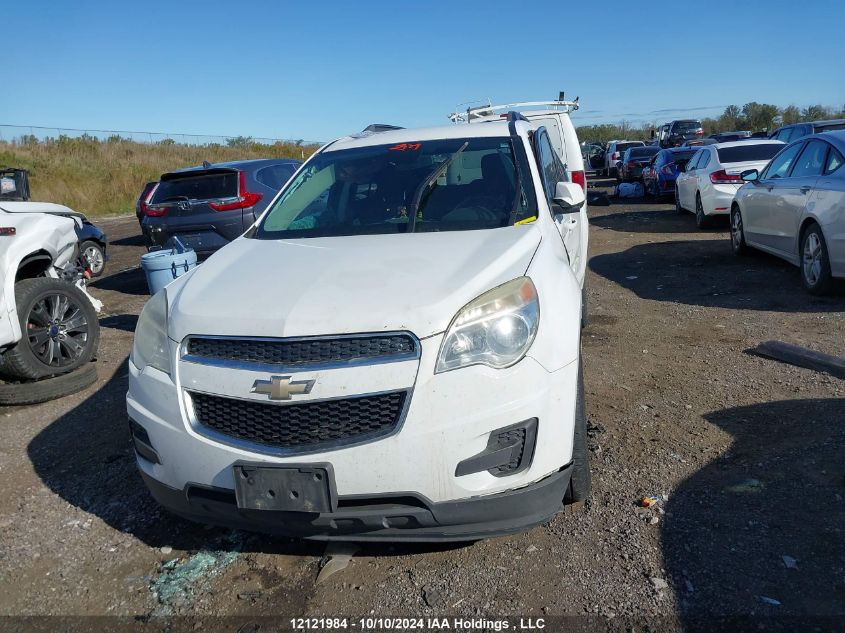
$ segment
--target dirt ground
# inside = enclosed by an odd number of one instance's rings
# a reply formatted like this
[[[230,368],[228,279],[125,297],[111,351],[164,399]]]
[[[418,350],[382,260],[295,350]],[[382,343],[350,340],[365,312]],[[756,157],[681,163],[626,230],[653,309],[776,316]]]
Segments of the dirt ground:
[[[749,354],[763,340],[778,339],[845,356],[845,296],[813,299],[802,290],[798,270],[770,256],[736,257],[730,251],[727,227],[697,231],[692,215],[677,216],[672,205],[649,200],[592,207],[588,286],[590,322],[582,334],[594,488],[591,502],[527,533],[460,546],[363,546],[346,568],[317,585],[325,546],[195,525],[169,515],[151,500],[136,471],[125,417],[126,364],[138,312],[147,298],[144,278],[136,266],[143,250],[135,217],[101,221],[112,242],[106,276],[91,287],[104,304],[97,384],[81,393],[48,404],[0,410],[4,441],[0,447],[0,615],[124,615],[134,622],[158,621],[155,616],[242,616],[260,623],[262,617],[382,615],[491,617],[527,616],[576,625],[626,623],[620,630],[691,630],[718,617],[771,617],[833,631],[845,618],[845,381]],[[637,499],[654,494],[660,501],[650,509],[638,508]]]

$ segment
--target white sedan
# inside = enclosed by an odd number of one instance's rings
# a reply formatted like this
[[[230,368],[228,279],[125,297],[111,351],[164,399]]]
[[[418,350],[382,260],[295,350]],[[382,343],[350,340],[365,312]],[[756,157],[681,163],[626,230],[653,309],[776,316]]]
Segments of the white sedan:
[[[695,213],[697,227],[702,228],[709,226],[714,216],[728,215],[734,195],[743,183],[739,173],[751,169],[762,169],[783,146],[783,142],[770,140],[738,141],[703,146],[692,157],[677,178],[675,192],[676,210],[680,213],[691,211]]]
[[[740,256],[751,247],[765,251],[800,266],[803,285],[811,294],[826,294],[834,289],[834,278],[845,278],[845,149],[845,130],[807,136],[785,146],[763,170],[754,169],[743,172],[742,178],[747,182],[737,193],[731,207],[731,239],[734,252]]]

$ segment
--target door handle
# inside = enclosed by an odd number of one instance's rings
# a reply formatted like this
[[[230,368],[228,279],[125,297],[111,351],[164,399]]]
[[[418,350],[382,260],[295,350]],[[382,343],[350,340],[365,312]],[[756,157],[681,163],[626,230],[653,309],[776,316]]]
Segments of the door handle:
[[[810,191],[812,187],[808,186],[802,186],[800,189],[801,193],[804,194],[805,194]]]

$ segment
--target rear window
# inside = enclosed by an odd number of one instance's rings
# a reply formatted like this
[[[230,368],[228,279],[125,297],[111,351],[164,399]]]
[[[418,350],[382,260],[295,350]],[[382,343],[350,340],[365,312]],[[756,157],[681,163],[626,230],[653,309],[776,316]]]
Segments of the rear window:
[[[845,121],[842,122],[815,126],[816,133],[820,132],[845,129]]]
[[[234,197],[238,196],[238,171],[226,171],[212,173],[204,172],[169,178],[161,181],[150,203],[157,204],[178,200],[204,200]]]
[[[775,156],[783,147],[783,145],[774,143],[764,144],[746,143],[740,146],[721,148],[717,149],[720,162],[724,164],[751,161],[759,161],[768,160]]]
[[[660,147],[639,147],[631,149],[630,158],[640,158],[648,156],[652,156],[656,154],[660,151]]]
[[[643,143],[639,142],[633,142],[629,143],[620,143],[616,144],[616,151],[622,153],[628,149],[634,147],[643,147]]]
[[[697,149],[693,149],[689,151],[677,152],[671,152],[669,160],[674,162],[678,162],[683,161],[685,163],[696,153]]]
[[[679,121],[674,124],[673,128],[673,132],[680,133],[694,131],[702,127],[701,121]]]

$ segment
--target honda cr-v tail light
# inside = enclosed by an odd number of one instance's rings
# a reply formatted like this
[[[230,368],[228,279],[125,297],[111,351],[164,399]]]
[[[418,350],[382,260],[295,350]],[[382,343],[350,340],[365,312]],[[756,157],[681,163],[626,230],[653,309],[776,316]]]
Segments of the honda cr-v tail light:
[[[246,185],[246,177],[244,171],[239,171],[239,196],[231,201],[225,202],[209,202],[207,205],[215,211],[227,211],[246,208],[253,206],[259,202],[263,197],[262,193],[248,191]]]

